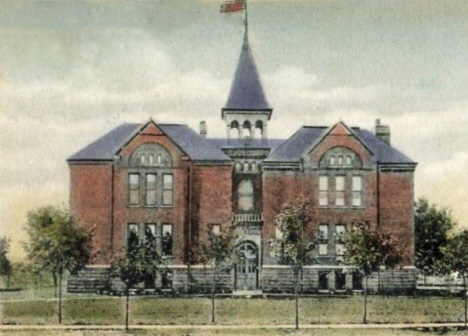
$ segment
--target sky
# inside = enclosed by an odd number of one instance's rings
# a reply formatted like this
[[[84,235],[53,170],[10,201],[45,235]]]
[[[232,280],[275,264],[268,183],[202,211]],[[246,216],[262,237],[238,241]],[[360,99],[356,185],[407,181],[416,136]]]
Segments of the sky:
[[[1,0],[0,5],[0,235],[10,237],[12,241],[11,258],[18,260],[23,255],[22,244],[27,238],[24,228],[27,211],[43,205],[68,203],[69,175],[66,159],[86,145],[123,122],[143,123],[152,118],[157,122],[184,123],[197,130],[199,121],[206,119],[209,137],[224,137],[226,129],[219,114],[227,98],[243,39],[243,14],[220,14],[220,1],[161,0],[133,1],[43,1]],[[415,197],[425,197],[437,205],[450,208],[460,226],[468,227],[467,186],[468,172],[468,2],[464,0],[323,0],[285,1],[249,0],[249,39],[268,101],[274,110],[269,126],[269,138],[287,138],[303,125],[331,126],[342,119],[347,125],[373,130],[377,118],[391,127],[392,144],[418,163],[415,176]]]

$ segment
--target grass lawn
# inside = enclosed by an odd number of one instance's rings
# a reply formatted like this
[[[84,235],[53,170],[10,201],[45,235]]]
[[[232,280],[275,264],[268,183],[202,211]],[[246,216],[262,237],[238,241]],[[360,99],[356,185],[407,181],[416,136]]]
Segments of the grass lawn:
[[[463,322],[463,307],[461,298],[437,297],[427,297],[419,298],[370,296],[368,308],[368,319],[370,323]],[[131,324],[210,324],[210,300],[205,298],[165,298],[131,297]],[[294,324],[294,301],[290,299],[262,299],[227,298],[216,300],[217,316],[217,324]],[[108,297],[97,297],[95,298],[69,298],[63,302],[63,324],[122,324],[124,320],[124,298]],[[362,296],[354,296],[347,298],[304,298],[300,300],[301,324],[353,323],[361,323],[363,307]],[[4,302],[0,303],[1,320],[3,324],[57,324],[57,301]]]
[[[319,336],[336,336],[340,335],[353,336],[421,336],[439,335],[442,333],[437,331],[426,332],[410,330],[386,329],[330,329],[308,330],[302,330],[296,331],[292,330],[280,329],[273,330],[269,329],[262,329],[254,330],[248,329],[226,330],[207,330],[185,329],[175,329],[173,330],[144,330],[130,331],[128,334],[123,331],[97,331],[91,330],[69,331],[63,331],[53,330],[47,331],[43,330],[23,331],[3,331],[1,335],[8,336],[53,336],[57,335],[64,336],[85,336],[108,335],[118,336],[135,335],[150,335],[171,336],[182,335],[186,336],[190,335],[215,336],[237,336],[241,335],[252,336],[262,335],[269,336],[285,336],[289,335],[306,336],[310,335]],[[443,333],[450,336],[464,335],[462,331],[448,331]]]

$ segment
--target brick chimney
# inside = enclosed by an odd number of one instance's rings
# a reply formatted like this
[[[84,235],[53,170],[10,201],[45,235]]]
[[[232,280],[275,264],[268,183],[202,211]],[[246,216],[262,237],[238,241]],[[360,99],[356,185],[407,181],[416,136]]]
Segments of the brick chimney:
[[[207,129],[206,122],[204,121],[200,121],[199,130],[200,128],[200,135],[204,138],[208,137],[207,136]]]
[[[390,127],[387,125],[382,125],[380,119],[376,119],[375,131],[375,135],[381,140],[389,145],[391,144],[391,136]]]

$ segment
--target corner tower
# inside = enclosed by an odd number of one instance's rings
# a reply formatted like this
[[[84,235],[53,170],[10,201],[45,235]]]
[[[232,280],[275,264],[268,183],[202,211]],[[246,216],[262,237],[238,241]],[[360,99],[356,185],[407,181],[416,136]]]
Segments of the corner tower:
[[[269,105],[266,99],[249,43],[247,30],[246,28],[242,47],[236,71],[227,102],[222,110],[222,116],[227,128],[227,139],[243,139],[247,141],[257,138],[258,139],[267,140],[268,121],[270,120],[273,110]]]

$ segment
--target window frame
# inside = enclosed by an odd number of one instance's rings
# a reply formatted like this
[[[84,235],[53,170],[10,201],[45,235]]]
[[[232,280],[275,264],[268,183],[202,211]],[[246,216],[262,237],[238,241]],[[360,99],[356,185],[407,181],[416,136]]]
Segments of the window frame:
[[[136,237],[137,239],[136,243],[139,244],[140,242],[140,227],[139,223],[135,222],[128,222],[127,225],[126,232],[125,247],[127,251],[130,247],[130,236],[132,231],[134,231],[130,229],[133,227],[137,228],[136,229]]]
[[[174,174],[170,173],[163,173],[162,176],[162,196],[161,205],[165,207],[170,207],[174,206]],[[170,188],[166,188],[165,178],[166,176],[171,178]],[[166,203],[166,193],[170,193],[170,203]]]
[[[171,223],[162,223],[161,226],[161,256],[166,257],[173,257],[174,255],[174,225]],[[165,227],[170,227],[171,247],[171,249],[170,254],[166,254],[164,251],[164,243],[165,231]]]
[[[221,224],[217,223],[212,223],[214,224],[210,224],[210,231],[213,235],[218,236],[222,235],[221,234]],[[216,228],[218,229],[215,229]]]
[[[319,234],[318,255],[321,256],[328,256],[329,254],[329,232],[330,228],[329,224],[319,224],[319,229],[318,227]]]
[[[255,187],[253,181],[247,178],[240,181],[237,188],[237,209],[243,212],[251,212],[255,210]],[[248,184],[251,188],[251,192],[248,193],[243,191],[241,188],[242,188],[244,184]],[[244,199],[249,201],[249,205],[251,203],[251,207],[245,207],[240,204],[244,203],[240,201],[244,200]]]
[[[330,181],[329,176],[325,175],[320,175],[319,178],[319,206],[325,207],[329,205],[329,179]],[[323,186],[322,183],[323,181],[325,181]]]
[[[157,196],[158,192],[157,183],[158,174],[154,172],[149,172],[145,174],[145,206],[154,207],[158,206],[157,205]],[[148,184],[148,177],[150,176],[154,176],[154,188],[149,189]],[[149,192],[153,192],[154,194],[153,201],[154,199],[153,203],[148,203],[148,198]]]
[[[336,175],[335,178],[335,206],[338,207],[345,207],[346,205],[346,176],[344,175]],[[338,189],[339,185],[338,183],[339,179],[341,181],[342,179],[342,188]],[[342,204],[339,204],[338,200],[342,200]]]
[[[363,178],[361,175],[353,175],[352,178],[352,185],[351,192],[352,190],[351,201],[351,205],[354,207],[362,207],[363,205]],[[359,179],[360,183],[359,188],[355,188],[355,179]],[[355,200],[359,200],[359,204],[355,204]],[[357,197],[354,196],[359,196]]]
[[[128,194],[128,204],[131,206],[139,206],[141,201],[140,198],[140,189],[141,180],[140,173],[138,172],[129,172],[128,175],[128,182],[127,186]],[[132,194],[136,192],[136,202],[132,202]],[[136,183],[132,183],[132,176],[134,176],[138,179]]]

